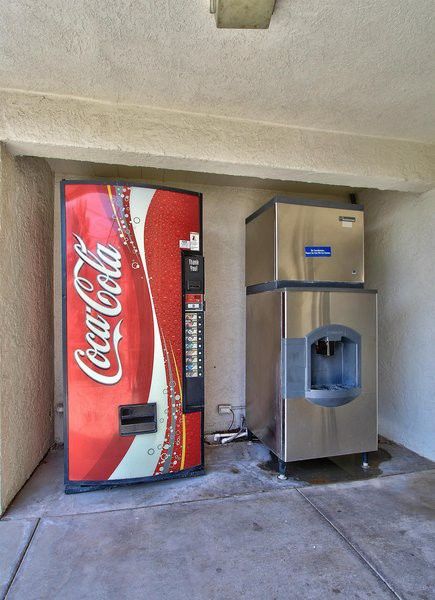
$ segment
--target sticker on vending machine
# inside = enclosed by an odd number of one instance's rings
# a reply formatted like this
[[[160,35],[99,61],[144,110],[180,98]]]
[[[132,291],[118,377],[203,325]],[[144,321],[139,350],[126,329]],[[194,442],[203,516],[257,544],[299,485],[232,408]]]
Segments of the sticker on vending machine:
[[[198,232],[190,232],[190,249],[193,251],[199,251],[200,249],[200,236]]]
[[[180,249],[191,249],[191,244],[189,240],[181,240],[180,239],[179,244]]]

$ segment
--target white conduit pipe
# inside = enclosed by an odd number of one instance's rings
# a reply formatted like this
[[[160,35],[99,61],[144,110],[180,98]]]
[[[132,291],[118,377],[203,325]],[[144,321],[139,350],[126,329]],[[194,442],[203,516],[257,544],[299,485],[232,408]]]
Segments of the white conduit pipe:
[[[227,437],[221,437],[221,443],[223,444],[228,443],[235,440],[236,439],[244,437],[247,437],[247,431],[246,429],[241,431],[234,433],[236,434],[231,434]]]

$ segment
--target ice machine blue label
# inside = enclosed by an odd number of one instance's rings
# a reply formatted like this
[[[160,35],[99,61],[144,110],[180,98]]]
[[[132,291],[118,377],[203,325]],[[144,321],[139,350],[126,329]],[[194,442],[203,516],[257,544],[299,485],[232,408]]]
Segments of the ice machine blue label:
[[[305,246],[305,257],[328,257],[332,256],[332,250],[331,246]]]

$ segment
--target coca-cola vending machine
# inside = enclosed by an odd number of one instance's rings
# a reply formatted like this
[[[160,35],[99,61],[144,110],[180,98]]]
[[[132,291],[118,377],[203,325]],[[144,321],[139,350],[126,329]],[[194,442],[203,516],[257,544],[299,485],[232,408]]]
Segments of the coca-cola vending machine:
[[[63,316],[65,415],[65,492],[77,492],[101,486],[203,474],[204,340],[204,266],[202,252],[202,197],[199,193],[122,182],[74,181],[61,182],[63,269]]]

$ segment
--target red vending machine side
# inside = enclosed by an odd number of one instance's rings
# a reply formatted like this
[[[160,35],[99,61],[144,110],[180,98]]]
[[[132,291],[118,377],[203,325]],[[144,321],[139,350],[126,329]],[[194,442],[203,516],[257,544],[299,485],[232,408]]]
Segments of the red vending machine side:
[[[64,376],[65,400],[65,492],[76,492],[100,486],[203,474],[204,340],[204,269],[202,251],[202,197],[198,193],[120,182],[62,181],[61,185],[62,215]]]

